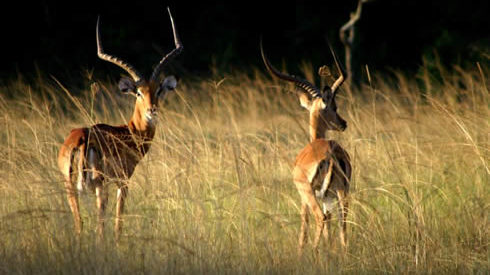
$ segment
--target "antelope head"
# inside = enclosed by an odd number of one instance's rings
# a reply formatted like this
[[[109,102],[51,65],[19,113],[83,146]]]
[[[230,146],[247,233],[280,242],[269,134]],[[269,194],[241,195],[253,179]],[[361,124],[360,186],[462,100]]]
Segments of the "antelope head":
[[[131,77],[122,77],[118,85],[121,92],[135,96],[136,98],[134,113],[132,119],[137,128],[155,124],[158,105],[159,101],[163,100],[169,92],[174,90],[177,84],[175,76],[169,76],[160,81],[159,77],[165,65],[174,57],[181,53],[183,46],[179,38],[170,10],[168,9],[173,31],[175,47],[173,50],[162,58],[153,71],[149,79],[145,79],[132,65],[116,57],[105,53],[102,47],[99,30],[99,17],[97,21],[96,34],[98,57],[104,60],[112,63],[124,69]]]
[[[312,140],[319,138],[324,138],[326,130],[344,131],[346,129],[347,125],[346,121],[337,113],[337,108],[335,99],[338,89],[347,77],[346,73],[339,61],[335,53],[329,44],[330,50],[333,56],[335,63],[340,75],[331,86],[325,85],[322,90],[321,90],[308,81],[295,76],[283,73],[274,68],[264,53],[262,42],[260,44],[261,53],[265,66],[272,75],[278,78],[292,83],[300,89],[298,94],[301,106],[302,106],[308,110],[310,114],[310,136]],[[323,76],[323,66],[318,73]]]

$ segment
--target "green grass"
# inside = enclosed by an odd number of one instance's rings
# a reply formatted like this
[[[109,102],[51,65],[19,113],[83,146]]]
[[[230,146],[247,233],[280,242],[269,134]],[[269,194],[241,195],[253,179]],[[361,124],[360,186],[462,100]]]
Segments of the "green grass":
[[[131,180],[122,239],[117,247],[114,242],[113,229],[115,187],[111,186],[104,242],[96,246],[95,230],[96,218],[94,195],[81,196],[82,218],[85,226],[80,241],[75,238],[72,219],[56,162],[59,147],[71,128],[97,123],[122,124],[130,117],[134,98],[121,95],[113,82],[88,80],[81,91],[72,90],[68,84],[41,77],[32,84],[20,79],[0,87],[0,195],[0,273],[17,274],[81,273],[85,274],[184,273],[293,273],[300,274],[349,273],[474,273],[485,274],[489,272],[489,175],[490,125],[487,68],[439,70],[437,79],[426,70],[418,77],[397,72],[394,80],[380,75],[351,95],[342,90],[337,101],[339,112],[350,125],[344,133],[328,133],[330,138],[338,140],[351,155],[354,170],[350,198],[347,253],[343,256],[337,239],[330,247],[322,244],[318,260],[309,245],[302,259],[297,258],[300,200],[291,178],[291,166],[295,156],[308,141],[307,113],[302,110],[292,88],[256,72],[254,77],[239,74],[180,82],[176,93],[166,101],[151,150],[139,165]],[[312,67],[305,64],[304,70],[312,76]]]

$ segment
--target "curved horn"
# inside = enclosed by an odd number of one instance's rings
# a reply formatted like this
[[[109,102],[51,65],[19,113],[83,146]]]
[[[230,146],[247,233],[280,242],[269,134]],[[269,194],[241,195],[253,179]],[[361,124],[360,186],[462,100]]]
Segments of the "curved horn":
[[[183,49],[183,45],[178,35],[175,25],[174,21],[169,8],[167,6],[167,8],[170,18],[172,24],[172,28],[174,37],[175,49],[173,50],[161,59],[159,63],[155,68],[150,78],[150,81],[155,80],[159,75],[164,66],[168,63],[168,61],[179,54],[180,54]]]
[[[281,79],[291,82],[295,83],[296,85],[297,86],[301,88],[307,92],[314,98],[321,98],[321,93],[319,89],[312,84],[306,80],[298,78],[297,77],[286,74],[280,72],[275,68],[272,65],[265,55],[262,44],[262,40],[260,40],[260,47],[262,58],[266,67],[271,74]]]
[[[335,95],[338,89],[342,84],[348,76],[346,71],[344,69],[340,62],[339,62],[337,57],[330,43],[328,43],[329,47],[334,59],[336,67],[340,74],[339,78],[332,84],[331,89],[332,92],[335,97]]]
[[[104,53],[101,43],[100,39],[99,26],[100,17],[98,17],[97,22],[96,30],[97,52],[99,58],[117,65],[129,73],[135,82],[139,81],[143,78],[141,74],[137,72],[135,68],[129,64],[118,58]]]

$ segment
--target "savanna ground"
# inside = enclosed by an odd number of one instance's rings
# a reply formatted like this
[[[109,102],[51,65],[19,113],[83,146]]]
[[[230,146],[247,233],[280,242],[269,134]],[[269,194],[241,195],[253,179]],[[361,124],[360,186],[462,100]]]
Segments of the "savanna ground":
[[[17,274],[48,274],[71,273],[95,274],[174,273],[293,273],[297,274],[346,273],[466,273],[489,274],[489,160],[490,140],[488,81],[488,68],[475,65],[464,69],[456,66],[447,69],[437,66],[421,68],[419,73],[410,75],[394,72],[389,76],[373,75],[371,81],[351,94],[342,89],[337,100],[339,112],[349,124],[344,133],[329,133],[330,138],[338,140],[351,155],[353,166],[348,222],[348,248],[344,256],[340,251],[337,224],[334,220],[334,240],[329,247],[322,242],[318,260],[308,245],[302,259],[297,258],[300,200],[291,178],[291,166],[297,153],[308,142],[307,113],[300,107],[292,87],[272,80],[259,70],[253,74],[216,75],[209,79],[183,79],[160,111],[160,121],[150,152],[139,165],[131,181],[123,234],[117,247],[113,237],[115,187],[111,186],[104,241],[96,245],[95,233],[96,217],[94,196],[81,195],[81,203],[84,228],[79,241],[74,235],[73,222],[56,162],[59,147],[70,129],[99,122],[122,125],[131,116],[134,99],[118,93],[115,81],[92,79],[88,73],[80,90],[45,76],[29,82],[19,78],[1,86],[0,106],[0,273]],[[310,80],[314,75],[312,67],[306,64],[302,69]]]

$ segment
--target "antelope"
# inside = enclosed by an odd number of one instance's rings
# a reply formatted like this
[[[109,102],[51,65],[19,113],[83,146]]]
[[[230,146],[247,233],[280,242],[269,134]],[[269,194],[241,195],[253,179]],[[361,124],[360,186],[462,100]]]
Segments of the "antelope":
[[[182,52],[183,46],[179,38],[170,10],[168,10],[174,37],[175,48],[162,58],[156,66],[148,80],[128,63],[116,57],[105,53],[100,38],[99,25],[100,17],[97,21],[96,30],[97,53],[99,58],[117,65],[128,73],[131,77],[122,77],[118,85],[122,93],[132,95],[136,97],[133,114],[127,125],[115,126],[104,124],[98,124],[88,127],[72,129],[60,149],[58,157],[58,165],[64,177],[64,183],[70,208],[73,215],[76,234],[80,235],[82,228],[82,224],[79,207],[78,192],[89,190],[96,195],[96,204],[98,211],[98,217],[97,232],[99,237],[103,235],[104,221],[104,214],[108,199],[107,184],[109,180],[117,182],[117,195],[115,229],[116,241],[119,237],[122,227],[122,221],[121,217],[128,192],[127,180],[131,177],[139,161],[143,158],[150,148],[152,139],[154,138],[157,121],[157,110],[159,103],[172,91],[176,88],[177,82],[175,76],[169,76],[160,81],[159,77],[162,70],[169,61]]]
[[[326,140],[326,130],[343,131],[348,127],[346,121],[338,114],[335,100],[338,89],[347,77],[346,73],[330,45],[329,46],[335,62],[336,67],[340,74],[331,87],[327,85],[321,90],[306,80],[281,72],[274,67],[265,55],[261,41],[260,46],[262,58],[267,69],[272,76],[292,83],[300,89],[298,94],[301,106],[309,110],[309,127],[310,143],[305,146],[296,157],[293,170],[293,180],[301,198],[301,225],[299,239],[298,252],[300,256],[307,241],[308,209],[313,213],[316,223],[316,228],[313,243],[314,248],[317,253],[322,230],[326,241],[329,237],[331,214],[337,200],[338,205],[340,226],[340,241],[344,251],[346,244],[346,220],[348,209],[347,193],[348,194],[351,175],[351,165],[348,153],[335,140]],[[327,66],[322,66],[319,71],[320,76],[325,75]],[[328,228],[323,231],[325,226]]]

